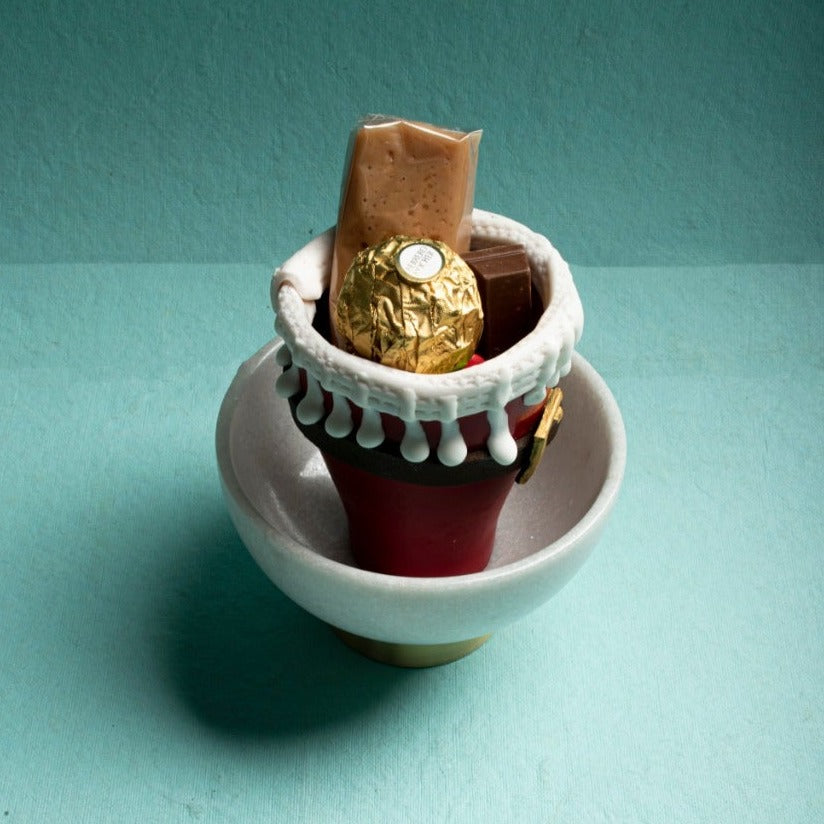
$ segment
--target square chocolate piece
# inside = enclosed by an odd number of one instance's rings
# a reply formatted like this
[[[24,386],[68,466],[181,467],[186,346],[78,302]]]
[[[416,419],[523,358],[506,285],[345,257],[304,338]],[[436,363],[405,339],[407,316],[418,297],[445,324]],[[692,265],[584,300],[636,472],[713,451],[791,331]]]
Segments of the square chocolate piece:
[[[530,331],[533,325],[531,272],[528,258],[523,245],[502,245],[475,250],[462,254],[463,258],[476,275],[484,316],[484,329],[477,351],[484,358],[492,358],[510,347]]]

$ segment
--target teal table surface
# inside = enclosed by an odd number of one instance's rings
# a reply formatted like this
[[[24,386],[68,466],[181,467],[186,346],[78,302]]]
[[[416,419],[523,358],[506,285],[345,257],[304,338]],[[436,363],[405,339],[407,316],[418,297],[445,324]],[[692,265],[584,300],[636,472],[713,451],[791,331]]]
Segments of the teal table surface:
[[[587,314],[580,350],[606,379],[623,411],[630,449],[624,487],[601,543],[583,569],[559,595],[458,663],[426,670],[398,670],[359,657],[272,586],[247,554],[229,520],[220,491],[212,442],[218,407],[238,365],[273,335],[266,265],[0,265],[0,821],[7,822],[448,822],[817,822],[824,811],[824,556],[822,403],[824,399],[824,265],[572,268]]]

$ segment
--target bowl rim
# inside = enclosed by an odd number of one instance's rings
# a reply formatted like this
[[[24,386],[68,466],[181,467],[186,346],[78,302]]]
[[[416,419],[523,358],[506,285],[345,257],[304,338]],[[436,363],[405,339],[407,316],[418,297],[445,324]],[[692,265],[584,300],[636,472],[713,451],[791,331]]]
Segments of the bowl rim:
[[[233,465],[231,443],[231,426],[236,408],[249,381],[267,359],[275,356],[283,341],[274,337],[240,366],[220,406],[215,433],[217,461],[222,484],[235,505],[254,526],[255,530],[266,537],[267,543],[290,555],[292,560],[311,573],[356,588],[360,592],[402,594],[408,597],[422,596],[444,598],[456,597],[469,591],[478,592],[506,587],[532,575],[539,569],[562,561],[584,542],[588,535],[599,530],[617,499],[625,470],[627,450],[625,427],[618,404],[602,377],[580,353],[574,351],[571,373],[582,372],[602,403],[609,443],[607,472],[600,489],[585,513],[573,527],[550,544],[516,561],[481,571],[458,576],[427,578],[391,575],[362,569],[327,557],[269,524],[243,490]],[[295,427],[296,438],[301,435]]]

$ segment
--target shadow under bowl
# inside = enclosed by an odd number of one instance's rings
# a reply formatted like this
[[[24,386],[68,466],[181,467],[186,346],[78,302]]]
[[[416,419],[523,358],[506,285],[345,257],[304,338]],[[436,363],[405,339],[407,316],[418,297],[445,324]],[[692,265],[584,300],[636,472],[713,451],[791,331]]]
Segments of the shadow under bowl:
[[[298,605],[336,629],[341,638],[364,654],[394,664],[417,666],[449,662],[477,648],[489,634],[536,609],[561,589],[584,563],[598,540],[618,495],[626,460],[626,438],[619,408],[604,381],[583,357],[574,352],[571,371],[560,383],[564,396],[564,421],[535,474],[526,485],[515,487],[503,507],[490,563],[481,573],[433,578],[395,576],[358,569],[349,551],[346,515],[318,450],[295,427],[287,401],[275,394],[274,383],[281,370],[274,356],[281,342],[274,339],[241,366],[223,401],[217,422],[216,447],[222,486],[231,517],[246,547],[266,575]]]

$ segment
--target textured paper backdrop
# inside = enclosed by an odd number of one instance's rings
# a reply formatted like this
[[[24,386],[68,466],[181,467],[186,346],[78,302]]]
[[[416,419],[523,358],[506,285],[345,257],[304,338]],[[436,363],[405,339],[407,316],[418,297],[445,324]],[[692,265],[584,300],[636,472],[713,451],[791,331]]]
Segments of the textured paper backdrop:
[[[593,265],[729,262],[820,261],[824,247],[824,137],[823,12],[819,0],[660,3],[647,0],[578,3],[465,0],[454,2],[192,2],[138,4],[121,0],[75,0],[57,5],[5,0],[0,11],[0,261],[170,261],[279,262],[300,241],[334,223],[348,131],[359,116],[372,110],[484,130],[477,188],[477,204],[547,230],[573,263]]]

